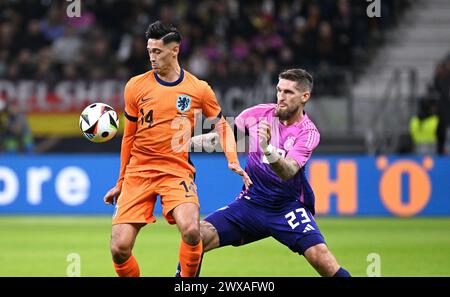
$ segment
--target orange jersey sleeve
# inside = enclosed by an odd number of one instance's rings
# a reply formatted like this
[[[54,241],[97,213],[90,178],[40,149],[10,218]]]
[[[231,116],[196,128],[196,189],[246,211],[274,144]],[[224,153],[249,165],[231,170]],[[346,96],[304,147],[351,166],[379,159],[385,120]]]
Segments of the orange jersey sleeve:
[[[214,92],[210,86],[205,82],[204,81],[205,85],[203,95],[202,110],[203,114],[207,117],[209,118],[213,118],[221,116],[221,108],[217,100]]]
[[[216,130],[219,135],[220,143],[224,153],[229,163],[239,163],[237,155],[237,148],[233,132],[227,121],[225,119],[222,114],[220,106],[213,91],[210,86],[206,84],[203,103],[203,113],[206,117],[213,118],[219,118],[219,120],[215,127]]]
[[[124,90],[125,111],[126,115],[135,118],[138,116],[138,109],[136,103],[136,90],[134,86],[134,82],[131,78],[127,83]]]
[[[120,174],[116,186],[121,189],[124,177],[126,168],[130,160],[131,151],[135,137],[137,126],[137,108],[135,103],[134,92],[133,86],[130,80],[125,87],[124,95],[125,107],[125,125],[124,132],[121,145],[121,151]]]

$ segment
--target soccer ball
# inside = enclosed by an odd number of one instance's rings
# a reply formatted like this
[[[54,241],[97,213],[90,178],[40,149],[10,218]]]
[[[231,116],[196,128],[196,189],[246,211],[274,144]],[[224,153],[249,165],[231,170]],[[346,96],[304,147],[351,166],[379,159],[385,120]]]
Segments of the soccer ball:
[[[93,142],[105,142],[113,138],[116,134],[119,127],[119,120],[116,111],[110,106],[106,104],[102,103],[93,103],[85,108],[81,113],[79,122],[80,128],[84,136],[89,140]]]

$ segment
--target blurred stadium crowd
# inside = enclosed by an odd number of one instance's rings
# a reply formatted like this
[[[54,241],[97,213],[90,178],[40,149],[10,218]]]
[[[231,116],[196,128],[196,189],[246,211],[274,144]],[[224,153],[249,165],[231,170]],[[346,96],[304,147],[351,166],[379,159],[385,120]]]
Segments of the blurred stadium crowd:
[[[199,77],[207,80],[213,87],[220,83],[229,86],[268,79],[276,82],[277,74],[283,69],[302,66],[314,74],[315,82],[314,96],[327,95],[346,95],[344,76],[355,81],[369,63],[370,59],[385,41],[385,33],[398,23],[405,10],[412,5],[413,0],[381,1],[382,18],[369,18],[366,13],[368,2],[359,0],[302,0],[224,1],[202,0],[191,1],[171,0],[164,1],[148,0],[132,1],[110,0],[82,0],[81,17],[68,17],[67,12],[68,1],[36,0],[5,0],[0,2],[0,80],[12,82],[23,80],[42,82],[50,86],[66,80],[71,81],[83,80],[92,82],[110,79],[125,82],[132,76],[142,73],[150,69],[146,47],[145,32],[149,24],[157,19],[177,25],[183,38],[180,57],[181,65]],[[32,138],[26,120],[12,99],[3,98],[0,91],[0,150],[12,150],[33,151]],[[439,103],[440,117],[444,124],[450,123],[449,95],[448,88],[450,84],[450,55],[436,66],[435,76],[430,87],[430,92]]]
[[[409,0],[382,1],[383,18],[367,18],[366,13],[367,2],[356,0],[325,0],[313,1],[297,0],[277,1],[273,0],[257,1],[158,1],[148,0],[131,2],[118,0],[99,1],[91,0],[83,1],[81,18],[69,18],[66,14],[66,7],[71,2],[46,0],[36,1],[1,1],[0,8],[0,77],[11,79],[23,78],[50,81],[55,80],[85,78],[91,79],[116,78],[125,80],[149,69],[144,33],[149,23],[157,19],[176,24],[179,28],[183,37],[181,52],[182,65],[198,76],[210,80],[236,78],[243,76],[257,76],[264,71],[275,74],[281,69],[296,65],[326,73],[329,68],[340,67],[356,71],[376,44],[379,44],[383,31],[395,22]]]

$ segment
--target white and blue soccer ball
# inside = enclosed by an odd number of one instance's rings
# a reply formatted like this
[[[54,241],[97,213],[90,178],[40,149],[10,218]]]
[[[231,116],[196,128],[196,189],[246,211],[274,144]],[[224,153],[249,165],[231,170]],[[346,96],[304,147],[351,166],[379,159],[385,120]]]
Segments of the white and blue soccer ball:
[[[89,140],[96,143],[105,142],[113,138],[117,133],[119,126],[119,121],[118,116],[115,110],[110,106],[106,104],[102,103],[92,103],[83,110],[80,116],[79,125],[82,132],[85,137]]]

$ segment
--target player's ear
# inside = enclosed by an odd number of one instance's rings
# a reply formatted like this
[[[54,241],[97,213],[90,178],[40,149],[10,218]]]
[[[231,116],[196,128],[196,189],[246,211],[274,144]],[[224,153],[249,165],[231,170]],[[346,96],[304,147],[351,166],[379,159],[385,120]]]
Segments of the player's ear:
[[[173,46],[171,50],[174,57],[178,56],[180,47],[180,45],[176,43],[173,43]]]
[[[310,99],[311,93],[309,92],[303,92],[301,99],[302,103],[304,104]]]

